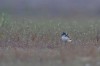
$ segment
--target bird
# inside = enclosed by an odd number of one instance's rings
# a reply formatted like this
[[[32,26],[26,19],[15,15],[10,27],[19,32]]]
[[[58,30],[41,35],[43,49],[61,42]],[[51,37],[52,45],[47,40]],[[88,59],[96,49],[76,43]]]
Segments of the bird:
[[[69,36],[68,33],[64,32],[62,32],[61,37],[62,43],[63,41],[66,45],[67,42],[71,42],[72,41]]]

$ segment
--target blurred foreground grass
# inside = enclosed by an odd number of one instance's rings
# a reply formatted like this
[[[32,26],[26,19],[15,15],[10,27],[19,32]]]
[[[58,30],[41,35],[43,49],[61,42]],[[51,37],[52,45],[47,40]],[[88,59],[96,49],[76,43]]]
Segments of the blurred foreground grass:
[[[3,14],[0,14],[0,66],[39,66],[100,66],[100,52],[99,41],[97,42],[99,35],[100,21],[99,17],[60,17],[42,17],[26,16],[10,15],[5,13],[1,13]],[[60,35],[63,31],[68,32],[71,37],[73,41],[70,43],[68,43],[66,47],[62,48],[62,43],[60,40]]]

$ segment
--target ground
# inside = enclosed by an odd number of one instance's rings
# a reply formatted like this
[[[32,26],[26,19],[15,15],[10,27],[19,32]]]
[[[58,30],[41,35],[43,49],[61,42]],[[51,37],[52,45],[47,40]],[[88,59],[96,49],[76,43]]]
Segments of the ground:
[[[99,27],[100,21],[99,17],[82,16],[72,17],[52,17],[38,16],[40,17],[28,16],[13,15],[9,14],[3,13],[0,16],[0,65],[3,66],[43,66],[100,66],[100,47],[99,42],[100,44],[99,37],[99,31],[100,25]],[[67,32],[70,36],[72,40],[72,42],[70,43],[66,43],[66,45],[63,45],[63,42],[60,40],[61,34],[63,31]]]

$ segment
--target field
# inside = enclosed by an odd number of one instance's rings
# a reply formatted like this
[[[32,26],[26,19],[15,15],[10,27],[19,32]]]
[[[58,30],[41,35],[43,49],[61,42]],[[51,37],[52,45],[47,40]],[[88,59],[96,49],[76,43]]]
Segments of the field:
[[[0,16],[0,66],[100,66],[100,49],[99,45],[100,41],[99,42],[100,34],[100,21],[99,17],[82,16],[64,17],[56,17],[36,16],[37,17],[25,15],[24,16],[7,14],[5,13],[1,13]],[[60,39],[61,35],[61,34],[63,31],[67,32],[70,36],[72,40],[72,42],[71,43],[67,43],[66,46],[64,46]]]

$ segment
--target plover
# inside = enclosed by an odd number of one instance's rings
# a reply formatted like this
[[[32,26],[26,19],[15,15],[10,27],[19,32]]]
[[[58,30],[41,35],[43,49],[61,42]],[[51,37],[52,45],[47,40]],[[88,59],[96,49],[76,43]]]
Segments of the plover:
[[[66,45],[67,42],[71,42],[72,41],[69,36],[68,33],[63,32],[61,35],[61,39]]]

